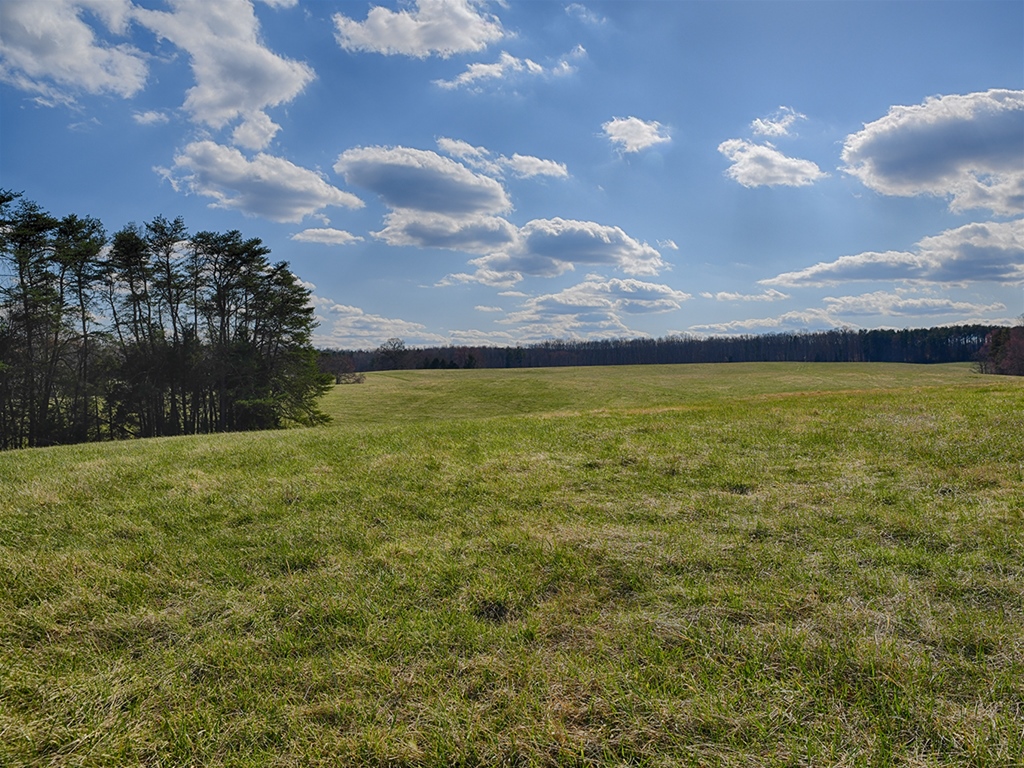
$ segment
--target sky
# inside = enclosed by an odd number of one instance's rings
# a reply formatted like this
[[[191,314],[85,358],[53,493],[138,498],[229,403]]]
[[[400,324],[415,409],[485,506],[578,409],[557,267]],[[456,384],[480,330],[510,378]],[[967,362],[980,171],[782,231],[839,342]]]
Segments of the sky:
[[[94,215],[112,233],[129,224],[182,216],[190,232],[235,230],[260,239],[309,287],[319,324],[313,341],[322,348],[370,349],[395,336],[410,346],[526,344],[550,340],[747,334],[1015,322],[1024,312],[1024,1],[803,2],[376,0],[0,0],[0,187],[20,192],[55,215]]]

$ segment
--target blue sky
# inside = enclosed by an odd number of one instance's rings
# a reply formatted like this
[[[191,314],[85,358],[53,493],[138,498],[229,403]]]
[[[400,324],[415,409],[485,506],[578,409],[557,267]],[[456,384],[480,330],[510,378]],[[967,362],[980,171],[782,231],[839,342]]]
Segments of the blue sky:
[[[783,332],[837,328],[920,327],[967,322],[1010,323],[1024,312],[1024,2],[548,2],[248,0],[0,0],[0,186],[22,192],[56,215],[95,215],[112,232],[131,222],[181,215],[191,231],[236,229],[262,240],[310,286],[320,322],[316,343],[337,348],[371,348],[394,336],[410,345],[527,343],[549,339]]]

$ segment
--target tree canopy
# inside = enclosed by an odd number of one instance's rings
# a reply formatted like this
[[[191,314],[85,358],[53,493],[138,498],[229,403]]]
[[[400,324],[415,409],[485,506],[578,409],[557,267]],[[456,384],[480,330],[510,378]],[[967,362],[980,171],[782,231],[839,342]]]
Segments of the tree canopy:
[[[292,423],[307,425],[327,420],[316,404],[332,380],[319,372],[311,338],[315,323],[308,292],[284,262],[271,263],[270,252],[259,239],[246,239],[239,231],[189,233],[182,219],[159,216],[141,226],[129,224],[109,237],[100,221],[72,214],[58,219],[16,193],[0,189],[0,449],[113,439],[273,428]]]

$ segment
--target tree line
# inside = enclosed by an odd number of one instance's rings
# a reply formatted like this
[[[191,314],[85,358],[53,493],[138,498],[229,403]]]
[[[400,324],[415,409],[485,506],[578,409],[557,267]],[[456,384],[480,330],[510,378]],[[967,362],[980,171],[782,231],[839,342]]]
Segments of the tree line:
[[[993,329],[987,336],[984,344],[978,355],[979,368],[981,372],[995,374],[1024,376],[1024,317],[1022,317],[1022,324],[1014,327],[1004,327]]]
[[[331,382],[319,369],[311,340],[315,322],[307,291],[284,262],[271,263],[269,248],[237,231],[189,233],[182,219],[159,216],[141,226],[131,223],[109,236],[99,219],[71,214],[58,219],[18,193],[0,189],[0,449],[92,441],[279,427],[289,422],[311,424],[327,420],[316,404]]]
[[[724,337],[701,337],[678,335],[655,339],[646,338],[593,340],[552,340],[530,345],[511,347],[455,346],[409,349],[398,339],[390,339],[375,350],[320,350],[322,370],[345,373],[404,368],[492,368],[732,362],[873,362],[940,363],[976,361],[990,334],[999,330],[987,325],[961,325],[941,328],[892,330],[838,330],[810,333],[786,333]]]

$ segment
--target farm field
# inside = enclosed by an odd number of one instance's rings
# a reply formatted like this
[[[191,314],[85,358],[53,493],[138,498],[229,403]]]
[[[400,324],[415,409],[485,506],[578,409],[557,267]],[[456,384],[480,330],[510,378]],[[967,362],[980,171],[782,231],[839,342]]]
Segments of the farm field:
[[[1024,380],[975,374],[968,365],[818,364],[726,365],[369,373],[364,384],[335,387],[323,404],[335,421],[326,427],[0,452],[0,765],[7,766],[960,766],[1024,765]]]

